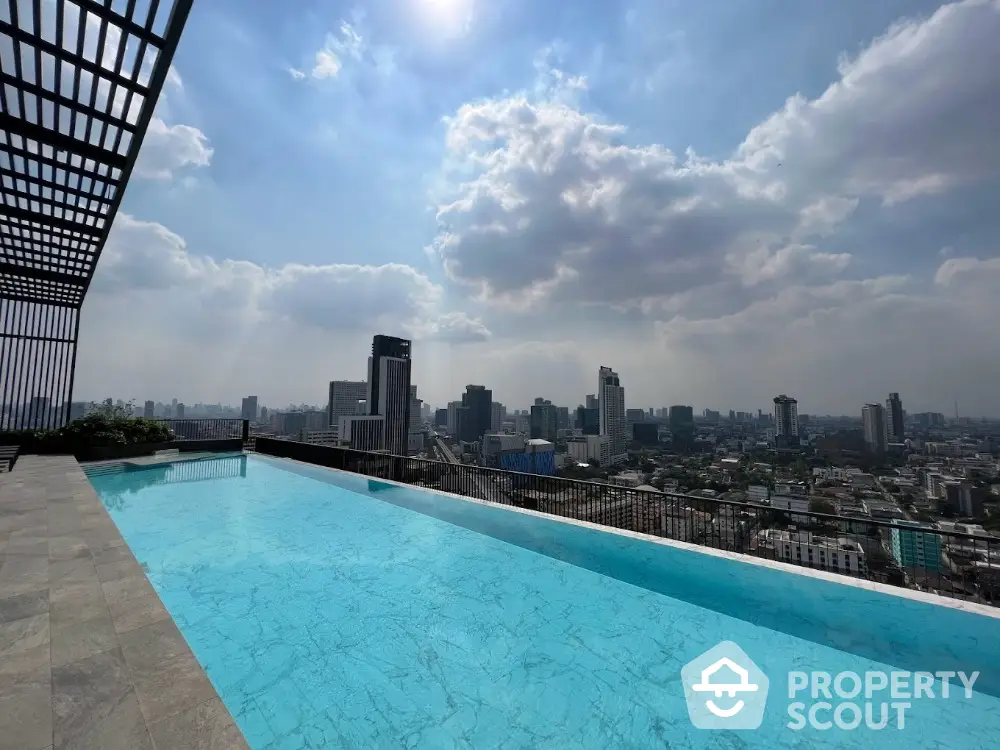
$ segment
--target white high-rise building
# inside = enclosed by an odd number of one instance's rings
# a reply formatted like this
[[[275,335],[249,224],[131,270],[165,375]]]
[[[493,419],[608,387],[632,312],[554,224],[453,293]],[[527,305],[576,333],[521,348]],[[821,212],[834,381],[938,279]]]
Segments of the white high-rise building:
[[[359,415],[357,416],[343,416],[339,418],[338,431],[340,441],[345,442],[354,450],[367,451],[373,451],[382,450],[385,443],[385,419],[381,416]]]
[[[783,394],[774,398],[775,435],[780,436],[794,437],[799,435],[799,431],[796,399]]]
[[[876,453],[884,453],[888,446],[888,431],[885,408],[880,404],[866,404],[863,408],[862,417],[865,442],[870,450]]]
[[[599,406],[600,434],[608,437],[609,445],[609,461],[612,465],[627,461],[628,427],[626,419],[624,388],[620,383],[619,375],[610,368],[602,366],[599,370],[598,398]]]
[[[331,429],[339,429],[340,417],[345,416],[352,416],[356,414],[358,401],[367,400],[368,394],[368,384],[364,381],[331,381],[329,385],[328,424]]]

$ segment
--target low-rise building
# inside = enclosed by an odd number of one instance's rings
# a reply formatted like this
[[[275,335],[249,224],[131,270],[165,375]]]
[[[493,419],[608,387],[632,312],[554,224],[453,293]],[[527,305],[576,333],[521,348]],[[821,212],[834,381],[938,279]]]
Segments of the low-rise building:
[[[320,445],[336,446],[340,444],[338,429],[328,429],[326,430],[309,430],[303,431],[301,438],[303,442]]]
[[[758,550],[763,549],[772,552],[775,559],[830,571],[863,576],[867,574],[867,568],[865,551],[857,542],[845,537],[835,537],[816,534],[809,532],[768,529],[758,533]]]
[[[609,477],[608,482],[612,485],[629,488],[636,488],[643,484],[643,476],[637,472],[623,472],[619,474]]]
[[[610,464],[610,439],[605,435],[585,435],[568,439],[566,444],[569,455],[575,460],[581,463],[588,463],[596,460],[600,466],[606,466]]]

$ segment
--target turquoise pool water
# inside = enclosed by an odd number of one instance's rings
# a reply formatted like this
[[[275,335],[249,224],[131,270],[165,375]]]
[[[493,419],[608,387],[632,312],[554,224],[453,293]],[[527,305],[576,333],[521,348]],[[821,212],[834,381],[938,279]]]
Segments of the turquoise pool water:
[[[290,462],[256,456],[172,466],[92,476],[90,480],[253,748],[268,748],[808,748],[994,748],[1000,713],[1000,620],[746,564]],[[954,677],[950,699],[912,699],[902,730],[892,720],[884,730],[789,729],[787,675],[792,671],[856,672],[950,669],[981,672],[970,700]],[[738,644],[771,680],[763,722],[757,730],[715,731],[695,729],[689,720],[680,668],[724,639]]]

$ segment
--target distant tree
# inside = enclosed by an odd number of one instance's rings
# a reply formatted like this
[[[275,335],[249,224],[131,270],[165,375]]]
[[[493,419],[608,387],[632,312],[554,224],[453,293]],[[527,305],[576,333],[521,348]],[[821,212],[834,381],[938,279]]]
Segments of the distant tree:
[[[88,414],[97,415],[106,420],[114,422],[125,420],[132,419],[134,415],[134,400],[118,405],[114,404],[111,399],[101,402],[91,402],[88,410]]]

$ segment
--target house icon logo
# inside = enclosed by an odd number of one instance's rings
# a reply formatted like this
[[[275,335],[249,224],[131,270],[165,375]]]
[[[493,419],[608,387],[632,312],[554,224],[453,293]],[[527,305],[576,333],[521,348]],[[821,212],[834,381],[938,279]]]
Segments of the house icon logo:
[[[769,685],[768,678],[736,643],[725,640],[682,667],[682,679],[690,718],[695,727],[702,729],[756,729],[762,723]]]

